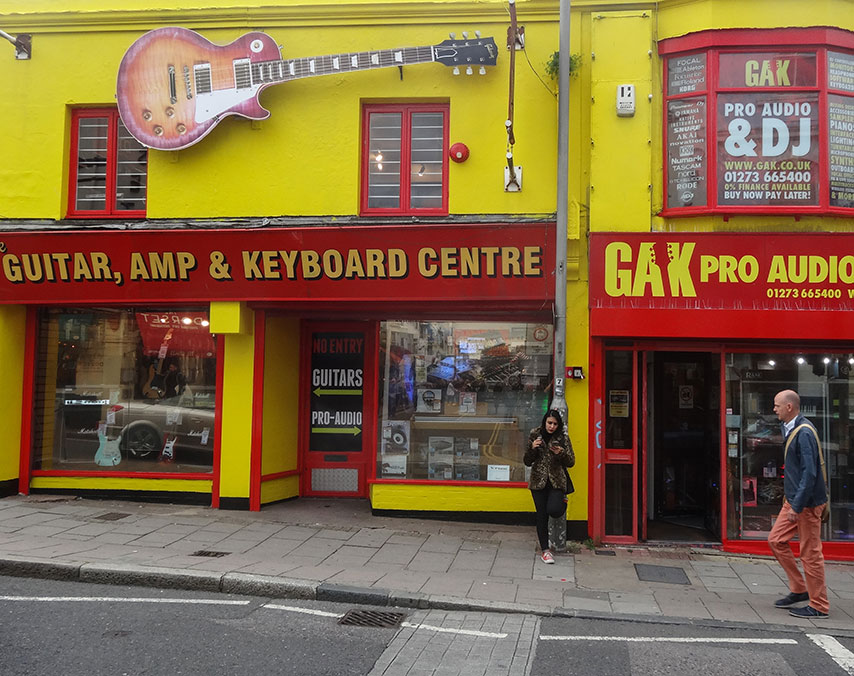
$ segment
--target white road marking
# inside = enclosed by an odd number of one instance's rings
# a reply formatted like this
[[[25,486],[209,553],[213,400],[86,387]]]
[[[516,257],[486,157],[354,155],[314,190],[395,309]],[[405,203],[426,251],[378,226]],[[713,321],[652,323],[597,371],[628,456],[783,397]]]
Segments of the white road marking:
[[[505,638],[509,635],[505,633],[482,632],[484,631],[458,629],[438,627],[425,624],[415,624],[402,621],[401,626],[416,629],[425,629],[441,633],[449,633],[490,638]]]
[[[540,640],[553,641],[593,641],[656,642],[683,643],[724,643],[747,644],[771,644],[786,645],[797,644],[797,640],[780,638],[781,639],[737,638],[671,637],[634,637],[612,636],[539,636]]]
[[[834,638],[828,635],[816,634],[807,634],[807,637],[820,647],[841,667],[849,674],[854,674],[854,653],[845,648],[841,643]]]
[[[507,638],[507,633],[501,633],[485,632],[481,631],[439,627],[431,625],[405,622],[401,622],[401,626],[416,629],[423,629],[440,633],[448,633],[489,638]],[[274,604],[265,604],[265,608],[280,610],[326,617],[339,618],[345,616],[340,613],[335,613],[311,609]]]
[[[313,615],[327,617],[339,618],[343,617],[343,614],[298,607],[288,606],[276,604],[266,604],[262,607],[273,609]]]
[[[200,599],[160,598],[88,597],[48,597],[26,596],[0,596],[0,601],[51,602],[107,602],[130,603],[161,603],[184,604],[215,605],[248,605],[251,601],[223,600]]]

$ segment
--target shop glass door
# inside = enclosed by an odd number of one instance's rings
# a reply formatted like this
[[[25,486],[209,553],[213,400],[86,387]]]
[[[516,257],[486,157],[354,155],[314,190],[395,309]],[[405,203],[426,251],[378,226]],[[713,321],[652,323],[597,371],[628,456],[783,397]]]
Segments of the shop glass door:
[[[638,532],[639,520],[638,496],[644,494],[638,492],[638,480],[639,476],[638,459],[641,455],[638,443],[637,403],[639,399],[638,351],[617,349],[605,351],[604,432],[603,452],[604,484],[604,540],[608,542],[635,542],[644,535]]]
[[[373,429],[375,390],[376,325],[365,323],[312,323],[304,325],[302,348],[303,359],[301,395],[303,468],[301,495],[310,496],[365,497],[374,440]]]

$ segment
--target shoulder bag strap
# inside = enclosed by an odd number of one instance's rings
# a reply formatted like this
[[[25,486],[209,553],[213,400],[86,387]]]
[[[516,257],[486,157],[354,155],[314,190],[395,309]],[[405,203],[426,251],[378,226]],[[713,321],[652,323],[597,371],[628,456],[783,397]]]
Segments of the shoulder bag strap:
[[[803,428],[807,428],[812,432],[816,439],[821,468],[826,489],[829,491],[827,473],[822,448],[817,432],[813,426],[807,423],[803,423],[792,430],[787,439],[784,450],[784,465],[786,461],[786,455],[789,447],[797,432]]]

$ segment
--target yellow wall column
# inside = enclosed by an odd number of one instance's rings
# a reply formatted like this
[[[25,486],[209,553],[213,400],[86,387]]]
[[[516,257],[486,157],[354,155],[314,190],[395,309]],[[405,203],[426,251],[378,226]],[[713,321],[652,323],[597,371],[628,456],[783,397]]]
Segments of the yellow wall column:
[[[219,505],[225,508],[249,508],[250,483],[251,477],[252,422],[255,351],[254,325],[254,312],[243,303],[235,302],[212,302],[210,308],[210,330],[217,335],[217,339],[225,341],[222,387],[222,399],[221,420]]]
[[[652,157],[652,99],[652,67],[654,51],[651,15],[645,11],[629,12],[596,12],[592,13],[591,44],[592,95],[591,114],[590,231],[611,231],[629,229],[636,223],[649,223],[651,212],[650,176]],[[635,111],[632,116],[618,117],[616,103],[618,86],[627,84],[635,86]]]
[[[0,491],[17,493],[16,482],[19,476],[22,413],[23,406],[20,394],[23,390],[24,380],[24,353],[27,310],[25,306],[0,306],[0,374],[8,395],[0,398],[0,420],[3,420],[5,432],[0,439]]]
[[[261,487],[261,504],[299,496],[299,475],[289,473],[298,469],[299,358],[300,354],[300,321],[294,318],[272,316],[268,314],[266,319],[265,334],[264,387],[262,453],[261,476],[288,474],[264,482]]]

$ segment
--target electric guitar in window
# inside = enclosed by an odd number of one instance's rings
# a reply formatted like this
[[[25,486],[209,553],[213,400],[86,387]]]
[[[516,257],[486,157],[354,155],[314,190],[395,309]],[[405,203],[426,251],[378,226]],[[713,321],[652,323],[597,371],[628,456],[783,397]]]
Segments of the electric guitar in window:
[[[119,113],[126,128],[142,145],[159,150],[178,150],[192,145],[208,134],[221,119],[231,114],[257,120],[267,119],[271,113],[260,105],[258,98],[261,91],[271,85],[301,78],[430,62],[438,62],[467,72],[485,74],[485,67],[496,65],[497,49],[493,39],[480,37],[446,40],[437,45],[336,54],[283,60],[276,42],[266,33],[251,32],[224,46],[215,45],[196,32],[180,27],[165,27],[148,32],[133,43],[122,58],[117,79],[117,96]]]

